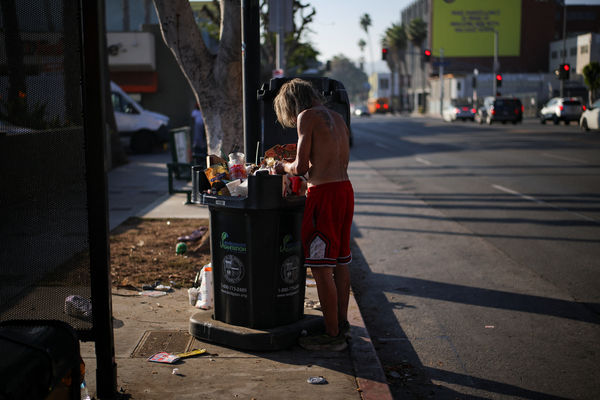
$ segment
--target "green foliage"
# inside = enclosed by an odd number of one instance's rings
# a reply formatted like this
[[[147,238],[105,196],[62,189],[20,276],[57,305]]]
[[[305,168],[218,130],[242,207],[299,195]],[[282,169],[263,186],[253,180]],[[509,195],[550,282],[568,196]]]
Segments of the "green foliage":
[[[600,87],[600,63],[596,62],[591,62],[583,68],[583,74],[585,83],[590,90],[590,102],[595,99],[596,99],[597,95],[597,91]]]
[[[366,101],[368,94],[367,84],[368,82],[367,75],[353,64],[349,59],[342,55],[336,55],[331,61],[331,71],[327,73],[327,77],[337,80],[343,83],[346,89],[351,102],[357,102]]]
[[[411,20],[408,27],[407,32],[407,36],[409,41],[413,43],[414,46],[420,47],[423,41],[427,36],[427,23],[420,18],[416,18]]]
[[[360,22],[359,22],[362,29],[368,34],[368,30],[371,25],[372,25],[372,21],[370,15],[366,13],[360,17]]]
[[[308,3],[303,3],[299,0],[294,0],[292,4],[293,20],[293,31],[285,35],[284,41],[285,61],[285,67],[289,74],[294,75],[301,74],[311,68],[316,68],[318,64],[317,57],[319,53],[305,37],[306,33],[311,31],[309,26],[313,21],[317,11]],[[262,29],[261,38],[261,80],[266,81],[271,78],[271,73],[276,64],[276,34],[266,31],[269,24],[268,6],[267,0],[262,0],[260,7],[260,17]]]

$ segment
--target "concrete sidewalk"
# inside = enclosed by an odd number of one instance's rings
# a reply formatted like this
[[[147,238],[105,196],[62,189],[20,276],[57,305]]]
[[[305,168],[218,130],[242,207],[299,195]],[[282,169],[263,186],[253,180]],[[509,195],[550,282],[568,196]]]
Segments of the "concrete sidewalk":
[[[131,399],[219,399],[234,398],[257,399],[392,399],[386,380],[353,294],[350,299],[349,314],[352,337],[348,349],[341,352],[312,352],[304,350],[297,345],[285,350],[266,352],[248,352],[198,340],[189,334],[189,318],[200,311],[189,304],[186,287],[159,297],[145,297],[134,291],[113,289],[113,310],[118,389]],[[169,195],[167,189],[167,174],[166,163],[171,160],[168,153],[140,156],[131,156],[130,163],[108,173],[110,224],[111,230],[132,215],[147,218],[208,218],[208,209],[203,206],[185,204],[186,196],[182,194]],[[159,351],[182,352],[197,348],[206,349],[208,354],[185,359],[176,365],[147,362],[149,356]],[[86,380],[91,394],[95,394],[95,352],[93,343],[81,343],[82,356],[86,364]],[[309,279],[306,289],[305,301],[317,301],[318,297],[313,283]],[[308,384],[307,378],[322,376],[330,383],[324,385]],[[190,184],[181,181],[176,183],[180,187]],[[305,313],[315,313],[314,309],[305,309]]]

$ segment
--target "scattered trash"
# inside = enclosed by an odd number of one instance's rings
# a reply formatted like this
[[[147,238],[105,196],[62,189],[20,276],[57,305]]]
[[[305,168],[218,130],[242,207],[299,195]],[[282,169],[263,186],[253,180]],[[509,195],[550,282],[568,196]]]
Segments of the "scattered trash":
[[[309,377],[307,380],[308,383],[313,384],[328,384],[328,382],[323,376],[320,376],[316,377]]]
[[[391,371],[390,374],[391,377],[396,378],[400,378],[401,376],[398,372],[394,371]]]
[[[211,264],[206,264],[200,272],[200,285],[198,297],[195,306],[197,308],[203,309],[207,310],[213,308],[213,296],[212,289],[213,285],[212,280],[212,268]]]
[[[485,329],[493,329],[496,327],[493,325],[487,325],[486,324]]]
[[[173,368],[172,373],[172,375],[180,375],[179,370],[179,368]]]
[[[65,299],[65,303],[64,312],[68,315],[87,320],[91,320],[92,316],[92,305],[90,300],[81,296],[77,295],[70,295]]]
[[[154,290],[166,292],[170,292],[174,290],[169,286],[164,285],[160,284],[154,288]]]
[[[198,287],[193,287],[188,289],[188,294],[190,305],[195,306],[196,303],[198,299],[198,297],[200,293],[200,288]]]
[[[165,352],[160,352],[155,354],[148,358],[149,363],[150,362],[165,363],[171,364],[176,363],[180,358],[173,354]]]
[[[158,297],[165,296],[167,293],[163,291],[153,290],[145,290],[139,293],[139,294],[143,296],[152,297]]]
[[[195,230],[189,235],[187,235],[181,236],[177,238],[178,242],[194,242],[202,238],[208,231],[208,227],[203,226]]]
[[[306,279],[306,286],[309,287],[316,287],[316,281],[313,279]]]
[[[183,242],[179,242],[181,243],[177,243],[176,248],[176,254],[180,255],[184,254],[187,250],[187,244]]]
[[[206,354],[207,353],[206,349],[195,349],[187,352],[181,353],[176,354],[177,357],[181,359],[183,358],[187,358],[192,357],[198,355]]]
[[[317,310],[321,310],[321,305],[319,301],[310,300],[306,300],[304,304],[304,307],[307,308],[311,308]]]

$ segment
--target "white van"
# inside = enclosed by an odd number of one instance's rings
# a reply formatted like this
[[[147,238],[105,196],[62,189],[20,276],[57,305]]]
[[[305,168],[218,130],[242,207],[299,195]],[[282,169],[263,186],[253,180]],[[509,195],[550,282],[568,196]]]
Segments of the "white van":
[[[151,152],[154,147],[168,141],[168,133],[169,117],[162,114],[146,110],[134,100],[125,93],[118,85],[111,81],[111,97],[117,128],[122,142],[126,149],[130,149],[133,153],[144,153]]]

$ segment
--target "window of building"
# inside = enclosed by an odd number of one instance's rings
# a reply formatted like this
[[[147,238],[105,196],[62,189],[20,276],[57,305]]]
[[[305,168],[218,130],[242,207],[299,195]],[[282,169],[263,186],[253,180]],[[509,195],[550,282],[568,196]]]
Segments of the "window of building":
[[[588,45],[582,45],[580,48],[580,53],[583,54],[587,54],[589,52],[589,48]]]
[[[461,90],[461,83],[462,82],[458,81],[456,87],[458,92],[459,91]]]
[[[570,56],[576,56],[577,54],[577,47],[574,47],[570,48]]]
[[[557,53],[556,51],[552,51],[551,56],[552,59],[556,59],[557,57]]]
[[[385,78],[381,78],[379,81],[379,88],[383,90],[385,90],[389,89],[389,79]]]

